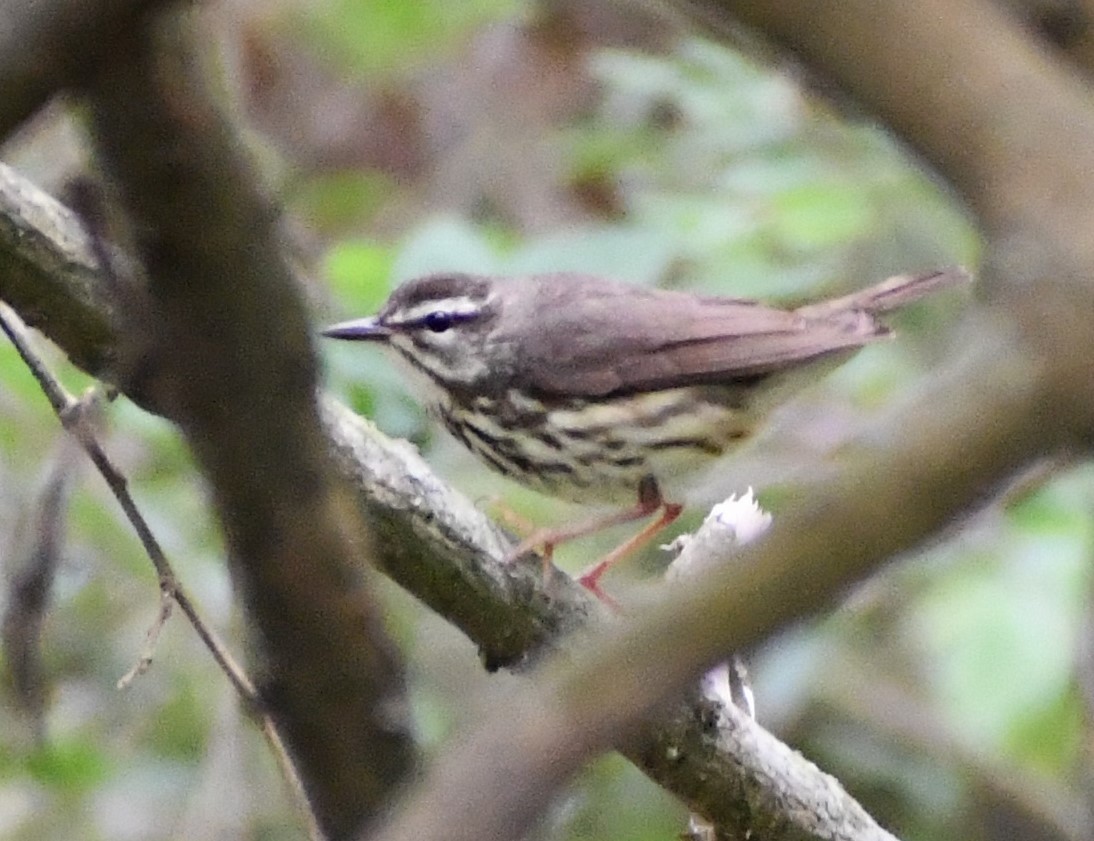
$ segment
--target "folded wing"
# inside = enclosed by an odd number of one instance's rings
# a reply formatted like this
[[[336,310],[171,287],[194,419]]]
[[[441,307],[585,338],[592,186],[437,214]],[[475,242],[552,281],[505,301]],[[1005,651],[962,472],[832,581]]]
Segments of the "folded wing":
[[[540,393],[596,397],[698,384],[715,384],[751,380],[862,345],[887,334],[887,329],[864,311],[839,311],[816,318],[747,301],[724,298],[700,298],[680,293],[573,279],[567,275],[549,275],[517,281],[534,286],[515,298],[531,310],[526,315],[544,326],[530,339],[525,335],[518,364],[522,378]],[[584,297],[581,308],[564,305],[576,294]]]

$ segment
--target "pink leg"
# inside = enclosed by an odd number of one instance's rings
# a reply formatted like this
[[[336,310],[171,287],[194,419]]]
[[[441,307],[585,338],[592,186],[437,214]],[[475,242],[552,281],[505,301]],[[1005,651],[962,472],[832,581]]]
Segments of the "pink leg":
[[[548,563],[552,555],[554,547],[564,542],[603,530],[610,527],[640,519],[652,513],[664,504],[655,482],[651,479],[643,482],[639,489],[639,496],[637,504],[631,508],[579,522],[568,527],[539,529],[521,541],[505,558],[504,562],[509,563],[541,546]]]
[[[578,579],[581,584],[609,606],[618,609],[618,605],[599,586],[600,579],[609,567],[640,549],[657,534],[677,519],[682,509],[682,505],[664,502],[656,481],[649,476],[639,484],[637,504],[631,508],[577,523],[567,527],[551,529],[541,529],[526,537],[504,560],[510,562],[537,548],[542,548],[544,576],[545,581],[549,580],[554,547],[560,543],[596,532],[606,528],[643,518],[661,509],[661,514],[638,533],[614,549],[585,571]]]
[[[578,581],[584,586],[600,598],[611,603],[599,586],[599,580],[609,567],[632,554],[647,544],[652,538],[677,519],[682,510],[682,505],[671,503],[664,503],[660,517],[645,526],[642,530],[614,549],[580,575]]]

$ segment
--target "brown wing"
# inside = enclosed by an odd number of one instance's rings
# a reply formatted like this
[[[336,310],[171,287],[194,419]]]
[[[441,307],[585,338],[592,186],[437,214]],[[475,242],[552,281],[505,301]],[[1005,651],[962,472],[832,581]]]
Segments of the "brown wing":
[[[593,396],[663,389],[681,385],[725,383],[784,370],[802,362],[866,344],[887,331],[870,317],[812,320],[801,315],[751,302],[724,298],[701,298],[677,292],[644,289],[608,281],[568,275],[546,275],[512,281],[525,287],[506,299],[506,309],[519,310],[520,318],[504,319],[522,330],[514,373],[541,393]],[[513,336],[502,333],[498,340],[515,342]]]

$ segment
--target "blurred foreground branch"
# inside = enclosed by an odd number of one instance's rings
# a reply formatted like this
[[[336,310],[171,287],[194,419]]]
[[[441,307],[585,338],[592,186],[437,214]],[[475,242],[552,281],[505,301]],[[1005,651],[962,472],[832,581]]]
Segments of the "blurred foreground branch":
[[[155,5],[169,5],[148,0],[100,0],[90,3],[68,0],[6,0],[0,7],[0,139],[5,137],[46,103],[50,97],[67,86],[84,82],[92,68],[112,53],[118,39],[137,24],[142,15]]]
[[[924,0],[920,4],[870,0],[808,6],[791,0],[711,3],[706,10],[758,28],[859,99],[943,172],[977,211],[989,237],[988,316],[966,336],[970,354],[842,455],[837,473],[816,477],[778,518],[770,534],[730,564],[679,587],[631,621],[614,625],[566,662],[556,662],[442,757],[380,838],[510,839],[530,826],[562,783],[596,752],[617,746],[677,791],[671,774],[695,754],[657,741],[672,725],[649,726],[674,710],[682,688],[734,648],[748,646],[782,626],[825,609],[848,587],[896,554],[922,543],[989,499],[1008,479],[1039,458],[1094,441],[1094,319],[1094,251],[1088,233],[1094,226],[1094,101],[1078,77],[1063,70],[987,0]],[[288,299],[267,221],[251,190],[214,157],[228,147],[202,101],[191,107],[187,53],[159,40],[167,71],[142,43],[95,91],[97,133],[142,238],[138,242],[175,350],[158,401],[186,430],[214,486],[248,597],[288,651],[325,659],[319,648],[296,649],[274,609],[297,610],[312,593],[285,586],[298,555],[323,563],[323,553],[285,533],[280,519],[297,519],[300,487],[326,489],[312,467],[318,423],[300,396],[313,397],[298,303]],[[711,794],[712,777],[699,778],[684,799],[717,822],[766,838],[884,837],[869,819],[819,825],[830,788],[806,786],[786,801],[740,757],[758,742],[743,737],[725,753],[738,776],[720,775],[721,797]],[[366,500],[377,530],[414,542],[415,551],[382,547],[391,574],[423,579],[415,552],[431,544],[450,557],[462,540],[491,535],[489,529],[457,527],[448,515],[429,522],[424,479],[400,506]],[[423,596],[455,610],[455,597],[524,596],[542,615],[541,596],[469,565],[437,565]],[[273,276],[278,330],[254,323],[254,310],[270,308],[261,276]],[[339,532],[331,510],[305,508],[320,540]],[[329,680],[327,669],[299,657],[300,674]],[[228,364],[232,352],[259,354],[261,366]],[[702,715],[682,726],[702,736]],[[240,466],[254,470],[263,487],[252,486]],[[304,693],[298,711],[325,698]],[[753,735],[746,720],[730,731]],[[468,615],[460,627],[486,626]],[[273,402],[280,419],[260,411]],[[216,166],[202,166],[208,148]],[[275,433],[255,442],[254,430]],[[346,547],[324,544],[337,557]]]
[[[1094,190],[1087,176],[1094,166],[1094,99],[1076,76],[1055,63],[1009,18],[987,2],[863,0],[817,5],[785,0],[686,3],[731,26],[742,21],[754,27],[871,109],[946,175],[978,212],[990,244],[986,291],[992,309],[978,330],[969,330],[970,357],[937,377],[931,386],[843,454],[834,477],[815,476],[762,542],[647,611],[642,620],[604,641],[569,668],[556,668],[534,687],[445,755],[380,838],[502,839],[523,830],[585,757],[629,737],[639,716],[650,714],[730,646],[746,646],[791,621],[817,612],[846,587],[894,555],[920,544],[985,502],[1018,472],[1047,455],[1088,448],[1094,437],[1094,321],[1094,254],[1089,233],[1094,224]],[[491,796],[490,813],[458,808],[475,791]],[[441,827],[440,816],[458,817],[456,834]],[[511,778],[536,781],[519,790],[504,781]]]
[[[258,693],[290,749],[322,829],[334,840],[355,835],[382,813],[416,761],[403,667],[370,587],[370,571],[354,564],[369,549],[370,535],[333,467],[315,406],[316,365],[301,297],[284,258],[275,209],[260,189],[233,124],[212,93],[207,68],[209,39],[196,36],[194,15],[176,10],[152,15],[122,33],[111,55],[85,83],[88,122],[96,159],[105,174],[147,285],[138,301],[126,303],[116,385],[139,392],[180,427],[204,475],[228,546],[228,558],[256,648]]]
[[[336,461],[357,489],[356,499],[376,532],[376,561],[387,574],[466,633],[479,646],[486,666],[521,668],[557,648],[560,639],[593,622],[597,627],[609,620],[600,604],[561,571],[556,571],[547,592],[538,561],[502,565],[511,543],[475,505],[441,481],[408,443],[391,440],[335,399],[321,399],[322,418]],[[836,782],[744,716],[712,709],[708,702],[697,699],[679,704],[619,749],[654,779],[709,819],[740,832],[764,830],[766,838],[844,837],[864,841],[889,838]],[[120,337],[112,331],[110,284],[93,269],[90,248],[77,219],[8,168],[0,164],[0,213],[22,220],[17,236],[3,236],[11,227],[0,224],[0,253],[9,253],[31,273],[57,266],[80,267],[75,277],[56,271],[41,328],[75,360],[115,358]],[[35,283],[10,283],[0,274],[0,297],[18,301],[34,313],[42,310]],[[66,317],[91,317],[103,333],[51,330]],[[90,373],[110,377],[109,368],[89,368]],[[71,287],[71,299],[51,292]],[[846,826],[859,827],[850,834],[835,831]]]

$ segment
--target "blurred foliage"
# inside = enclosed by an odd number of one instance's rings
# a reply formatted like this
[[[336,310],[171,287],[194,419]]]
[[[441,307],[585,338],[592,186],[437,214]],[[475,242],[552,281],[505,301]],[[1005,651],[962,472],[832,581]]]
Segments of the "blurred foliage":
[[[303,5],[290,16],[293,22],[302,24],[307,47],[315,50],[347,71],[375,77],[401,73],[435,62],[439,53],[457,49],[461,41],[473,36],[477,28],[518,13],[523,4],[517,0],[465,0],[457,4],[440,0],[414,0],[410,2],[362,2],[358,0],[330,0],[326,3]]]
[[[620,42],[603,20],[526,1],[330,0],[265,9],[229,5],[224,48],[238,56],[239,84],[255,125],[294,126],[312,119],[360,151],[353,166],[305,154],[282,162],[288,211],[311,230],[318,319],[334,320],[374,311],[398,282],[427,271],[521,272],[579,270],[712,293],[794,300],[849,289],[892,273],[978,259],[977,235],[948,196],[876,127],[846,118],[787,73],[763,68],[720,46],[657,27]],[[1081,796],[1073,785],[1089,733],[1075,678],[1094,537],[1090,516],[1094,471],[1082,469],[1051,475],[954,530],[952,538],[871,581],[829,620],[778,638],[754,655],[760,717],[844,781],[903,838],[992,837],[974,821],[973,792],[989,768],[1045,781],[1029,797],[1054,804]],[[45,744],[36,744],[11,700],[0,709],[0,834],[15,839],[302,838],[268,753],[197,641],[177,615],[168,626],[151,671],[122,693],[113,685],[135,660],[157,608],[155,576],[99,478],[75,463],[81,479],[67,511],[65,553],[42,639],[49,694]],[[163,544],[211,623],[245,647],[200,478],[173,428],[122,400],[107,409],[103,436]],[[943,339],[961,301],[928,302],[900,319],[901,341],[868,349],[800,400],[792,435],[777,439],[748,481],[776,486],[801,447],[828,446],[910,388],[955,350]],[[337,344],[322,347],[330,387],[389,432],[415,440],[444,475],[477,500],[503,495],[507,505],[543,523],[573,511],[493,477],[435,431],[397,371],[378,350]],[[425,744],[437,745],[516,678],[484,674],[472,646],[392,586],[383,593],[413,676],[413,704]],[[59,426],[11,348],[0,346],[0,558],[8,575],[26,560],[40,487],[57,450]],[[536,834],[542,839],[668,839],[682,828],[686,811],[618,758],[608,757],[577,779]],[[517,76],[512,63],[543,81],[543,109],[523,100],[500,145],[494,130],[509,114],[477,108],[487,94],[504,98]],[[256,91],[270,80],[248,64],[256,53],[293,57],[286,96],[261,98]],[[577,566],[617,540],[614,534],[570,548],[563,561]],[[551,88],[545,56],[566,55],[564,83]],[[47,348],[49,359],[76,392],[88,383]],[[381,87],[388,98],[354,122],[353,109]],[[393,126],[380,153],[366,143],[380,124]],[[300,137],[271,137],[271,148],[300,148]],[[649,577],[664,559],[654,558],[630,570]],[[777,511],[778,486],[762,497]],[[535,84],[512,96],[536,97]],[[495,174],[503,187],[478,182]]]

